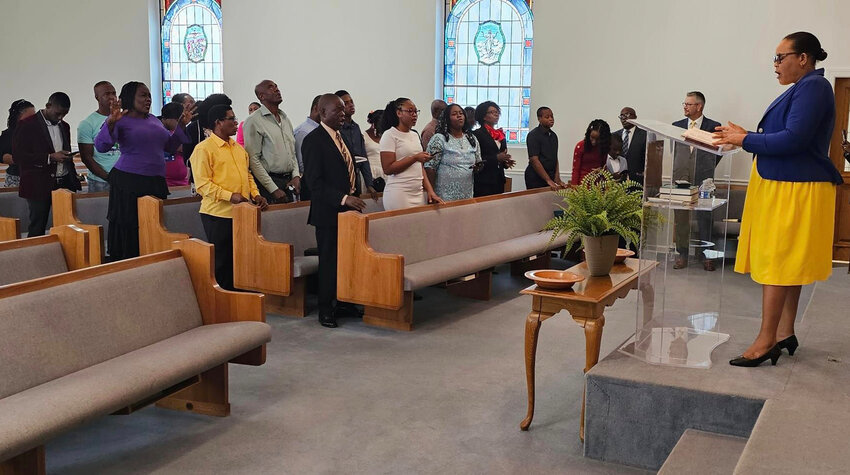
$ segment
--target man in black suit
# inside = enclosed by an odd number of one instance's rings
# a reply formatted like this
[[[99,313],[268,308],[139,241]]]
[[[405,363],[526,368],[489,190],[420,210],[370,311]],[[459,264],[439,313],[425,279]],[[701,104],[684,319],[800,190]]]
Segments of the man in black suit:
[[[72,158],[70,142],[70,127],[63,119],[70,109],[70,100],[67,94],[59,91],[50,96],[45,108],[18,124],[12,142],[12,153],[20,168],[20,181],[19,196],[26,199],[29,207],[30,223],[28,229],[28,237],[44,236],[51,207],[51,194],[53,189],[64,188],[74,191],[79,191],[81,187]]]
[[[304,176],[311,191],[311,201],[308,223],[315,226],[319,259],[318,288],[319,323],[324,327],[337,328],[337,318],[344,316],[359,316],[359,312],[353,304],[342,302],[333,303],[336,295],[338,226],[338,213],[352,210],[362,211],[367,204],[357,196],[360,194],[354,168],[354,158],[347,143],[339,131],[345,119],[344,101],[334,94],[324,94],[319,98],[320,126],[305,136],[302,147],[305,169]]]
[[[646,150],[646,131],[636,127],[627,120],[638,118],[635,111],[632,107],[624,107],[621,111],[619,117],[622,127],[611,135],[620,135],[623,141],[623,148],[621,153],[626,159],[629,179],[633,180],[643,185],[644,183],[644,177]]]
[[[705,179],[714,177],[714,171],[722,156],[677,143],[674,148],[673,170],[672,177],[674,181],[679,180],[687,181],[698,187]],[[699,91],[687,92],[683,105],[685,118],[672,124],[683,129],[697,128],[701,130],[713,132],[721,124],[704,116],[705,96]],[[675,239],[678,255],[674,264],[674,269],[681,269],[688,265],[688,248],[690,240],[690,212],[685,210],[679,210],[674,213],[675,227]],[[696,214],[699,240],[711,243],[713,222],[712,211],[698,211]],[[697,257],[703,260],[703,266],[706,271],[715,271],[714,260],[705,257],[704,253],[705,247],[699,247]]]

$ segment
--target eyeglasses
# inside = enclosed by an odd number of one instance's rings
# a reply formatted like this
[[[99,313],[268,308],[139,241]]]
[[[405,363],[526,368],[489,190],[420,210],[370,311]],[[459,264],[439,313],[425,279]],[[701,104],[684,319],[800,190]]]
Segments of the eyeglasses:
[[[798,55],[802,53],[794,52],[788,52],[790,53],[785,53],[775,54],[773,57],[773,63],[776,64],[781,64],[784,58],[790,55]]]
[[[696,103],[691,103],[683,102],[682,105],[686,107],[693,107],[700,104]]]
[[[418,115],[421,111],[422,110],[416,109],[407,109],[399,108],[400,111],[405,112],[406,112],[413,115],[414,114]]]
[[[635,118],[636,117],[632,114],[621,114],[617,117],[622,120],[633,118]]]
[[[235,116],[231,116],[233,117],[225,117],[219,120],[228,120],[236,122],[237,121],[237,117]]]

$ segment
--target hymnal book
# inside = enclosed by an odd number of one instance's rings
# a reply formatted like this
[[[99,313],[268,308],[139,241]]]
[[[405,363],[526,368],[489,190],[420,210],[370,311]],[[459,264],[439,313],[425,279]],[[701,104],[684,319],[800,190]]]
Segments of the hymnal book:
[[[663,195],[685,195],[683,196],[696,195],[698,192],[698,187],[694,186],[690,186],[685,188],[681,188],[674,185],[662,185],[660,188],[660,193]]]
[[[659,197],[651,197],[647,198],[647,201],[652,203],[667,204],[671,204],[687,206],[691,206],[696,205],[699,201],[696,196],[692,197],[694,198],[675,195],[664,195]]]
[[[657,198],[660,200],[666,200],[678,202],[694,202],[698,201],[698,195],[678,195],[664,194],[660,194]]]
[[[681,136],[688,142],[692,142],[704,147],[720,151],[724,149],[724,146],[716,145],[712,144],[716,140],[713,136],[713,132],[703,130],[695,128],[691,128],[682,133]]]

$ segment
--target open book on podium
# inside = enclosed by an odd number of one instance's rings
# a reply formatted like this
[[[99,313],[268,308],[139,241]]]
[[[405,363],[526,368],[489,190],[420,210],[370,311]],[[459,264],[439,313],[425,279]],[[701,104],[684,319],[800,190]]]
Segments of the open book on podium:
[[[694,128],[685,129],[681,136],[686,142],[708,148],[717,153],[733,150],[735,147],[731,145],[715,145],[714,143],[717,139],[714,138],[712,132]]]

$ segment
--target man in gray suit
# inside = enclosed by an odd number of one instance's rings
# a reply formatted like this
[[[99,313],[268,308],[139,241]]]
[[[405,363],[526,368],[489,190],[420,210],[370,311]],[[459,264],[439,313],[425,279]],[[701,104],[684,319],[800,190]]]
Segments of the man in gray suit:
[[[713,178],[715,169],[722,156],[677,143],[674,148],[674,154],[672,180],[685,180],[698,187],[707,178]],[[704,116],[705,96],[699,91],[687,92],[683,105],[685,118],[672,124],[685,129],[696,128],[706,131],[714,132],[715,128],[721,124]],[[688,251],[690,240],[690,211],[684,210],[677,210],[674,215],[675,225],[675,240],[678,256],[674,265],[674,269],[681,269],[688,265]],[[713,222],[712,211],[697,211],[696,215],[699,241],[711,242]],[[704,255],[705,247],[698,247],[697,258],[702,259],[704,270],[709,271],[715,271],[714,261]]]

